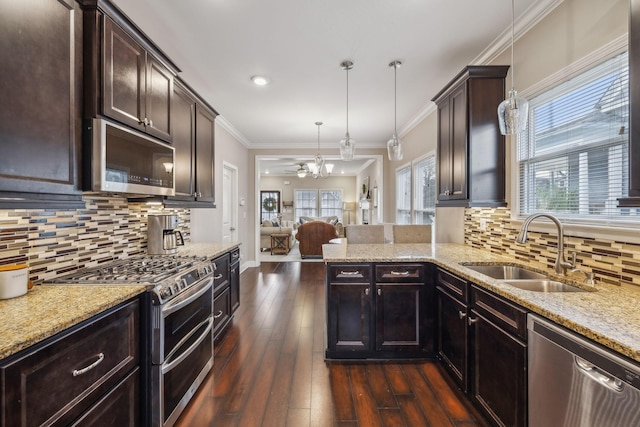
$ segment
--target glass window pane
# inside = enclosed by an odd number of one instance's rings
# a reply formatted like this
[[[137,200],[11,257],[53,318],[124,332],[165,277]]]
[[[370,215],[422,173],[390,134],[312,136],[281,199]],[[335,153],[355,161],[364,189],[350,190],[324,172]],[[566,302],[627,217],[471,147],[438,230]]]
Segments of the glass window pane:
[[[517,150],[520,194],[519,207],[520,213],[526,215],[538,212],[551,212],[565,218],[583,219],[599,221],[638,215],[638,209],[617,209],[617,198],[627,197],[628,189],[629,98],[628,83],[628,54],[625,52],[600,64],[530,100],[529,130],[519,138]]]
[[[436,187],[436,180],[435,155],[430,155],[413,165],[414,189],[414,224],[432,224],[435,217]]]
[[[396,217],[395,222],[399,224],[411,224],[411,168],[409,166],[396,170]]]

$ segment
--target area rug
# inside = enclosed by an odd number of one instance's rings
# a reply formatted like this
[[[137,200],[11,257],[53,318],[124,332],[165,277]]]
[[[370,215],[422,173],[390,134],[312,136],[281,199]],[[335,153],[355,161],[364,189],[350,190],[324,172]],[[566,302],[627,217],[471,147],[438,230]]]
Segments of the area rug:
[[[323,262],[322,258],[308,258],[302,259],[299,249],[298,242],[295,240],[293,246],[290,251],[287,255],[272,255],[270,250],[260,251],[260,262]]]

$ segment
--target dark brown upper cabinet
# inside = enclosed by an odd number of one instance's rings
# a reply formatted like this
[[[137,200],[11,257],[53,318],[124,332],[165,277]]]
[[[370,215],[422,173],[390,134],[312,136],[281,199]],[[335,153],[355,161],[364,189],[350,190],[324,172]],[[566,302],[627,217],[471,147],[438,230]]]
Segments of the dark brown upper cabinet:
[[[81,205],[80,162],[82,87],[82,28],[81,11],[73,0],[26,0],[1,2],[0,11],[0,92],[0,159],[0,207],[76,207]]]
[[[500,133],[496,109],[505,97],[505,79],[509,66],[467,66],[431,100],[438,106],[438,131],[437,142],[438,164],[438,206],[480,206],[493,207],[506,206],[505,191],[505,138]]]
[[[215,198],[214,187],[214,162],[215,120],[217,113],[194,94],[188,87],[176,79],[174,87],[174,93],[171,113],[174,126],[173,145],[175,149],[175,163],[174,167],[175,187],[175,196],[167,197],[165,203],[175,205],[188,205],[193,202],[194,206],[207,207],[214,207]]]
[[[619,207],[636,207],[640,206],[640,0],[630,0],[629,41],[629,68],[630,122],[629,161],[629,190],[627,198],[619,199]]]
[[[168,142],[172,142],[174,129],[173,121],[171,117],[174,79],[179,70],[134,24],[129,21],[112,5],[106,2],[91,0],[80,0],[85,10],[84,16],[85,34],[85,119],[103,115]]]

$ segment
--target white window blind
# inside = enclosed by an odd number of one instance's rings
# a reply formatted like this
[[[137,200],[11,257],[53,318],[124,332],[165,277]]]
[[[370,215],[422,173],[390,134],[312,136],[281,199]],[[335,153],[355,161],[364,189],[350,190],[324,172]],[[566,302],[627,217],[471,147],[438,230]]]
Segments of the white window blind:
[[[436,186],[436,182],[435,173],[436,169],[435,162],[435,155],[430,155],[413,164],[414,194],[414,223],[419,224],[432,224],[435,216]]]
[[[320,190],[320,217],[333,216],[337,216],[342,222],[342,217],[343,213],[342,208],[342,190]]]
[[[617,199],[627,195],[628,181],[629,96],[628,83],[628,53],[622,53],[530,100],[529,129],[519,137],[517,153],[519,176],[519,212],[524,215],[540,212],[551,212],[561,217],[600,222],[637,214],[637,209],[617,209]]]
[[[407,166],[396,170],[396,218],[395,220],[397,224],[411,224],[411,166]]]
[[[311,190],[295,190],[295,197],[294,201],[295,205],[295,218],[297,222],[301,216],[308,216],[313,217],[317,216],[317,190],[313,189]]]

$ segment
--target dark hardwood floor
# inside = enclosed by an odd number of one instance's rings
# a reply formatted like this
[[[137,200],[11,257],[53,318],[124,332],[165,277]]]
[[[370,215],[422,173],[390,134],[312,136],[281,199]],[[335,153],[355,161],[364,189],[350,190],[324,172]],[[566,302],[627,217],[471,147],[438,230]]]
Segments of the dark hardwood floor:
[[[440,366],[434,362],[404,363],[325,363],[324,356],[325,299],[324,282],[324,263],[290,263],[262,263],[259,268],[250,268],[241,274],[241,305],[235,315],[232,326],[215,346],[215,360],[213,369],[178,421],[176,426],[339,426],[344,427],[401,426],[462,427],[485,426],[477,414],[445,378]]]

